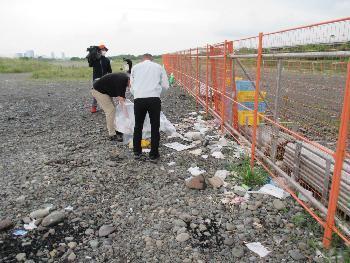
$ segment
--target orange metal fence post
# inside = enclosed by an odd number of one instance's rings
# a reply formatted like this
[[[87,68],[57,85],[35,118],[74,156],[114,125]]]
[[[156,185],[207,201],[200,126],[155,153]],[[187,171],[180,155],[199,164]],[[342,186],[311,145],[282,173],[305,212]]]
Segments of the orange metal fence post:
[[[196,83],[195,81],[196,87],[196,106],[198,110],[199,98],[199,82],[200,84],[199,79],[199,59],[198,48],[197,46],[196,53]]]
[[[334,219],[336,210],[340,187],[341,174],[346,148],[347,135],[349,126],[350,110],[350,61],[348,61],[347,70],[347,76],[343,104],[340,127],[338,136],[337,147],[335,154],[335,159],[334,170],[332,178],[332,184],[330,192],[329,199],[327,217],[325,231],[323,239],[323,243],[324,247],[329,248],[331,241],[335,218]]]
[[[254,115],[253,126],[252,139],[251,154],[251,158],[250,165],[253,172],[255,156],[256,139],[257,127],[258,109],[259,89],[260,80],[261,72],[262,49],[262,43],[263,33],[259,33],[259,40],[258,47],[257,62],[256,77],[254,103]]]
[[[209,64],[208,66],[209,60],[209,48],[207,43],[206,50],[206,115],[208,115],[208,76]]]
[[[221,98],[221,130],[222,132],[224,128],[225,118],[225,114],[226,106],[225,108],[226,94],[226,75],[227,67],[226,69],[227,63],[226,64],[227,46],[227,42],[225,39],[224,45],[224,49],[223,66],[223,77],[222,81]]]

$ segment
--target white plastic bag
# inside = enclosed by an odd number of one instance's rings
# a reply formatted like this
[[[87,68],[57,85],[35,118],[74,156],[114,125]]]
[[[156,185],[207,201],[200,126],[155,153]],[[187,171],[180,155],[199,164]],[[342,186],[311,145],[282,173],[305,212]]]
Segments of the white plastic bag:
[[[124,104],[120,104],[120,103],[116,106],[115,125],[116,130],[126,135],[132,136],[133,134],[135,122],[134,115],[134,104],[130,100],[126,100]],[[160,131],[162,131],[169,135],[176,133],[176,130],[174,126],[165,116],[162,111],[160,114]],[[144,123],[143,128],[143,133],[142,137],[145,139],[151,137],[151,129],[150,120],[147,112]]]

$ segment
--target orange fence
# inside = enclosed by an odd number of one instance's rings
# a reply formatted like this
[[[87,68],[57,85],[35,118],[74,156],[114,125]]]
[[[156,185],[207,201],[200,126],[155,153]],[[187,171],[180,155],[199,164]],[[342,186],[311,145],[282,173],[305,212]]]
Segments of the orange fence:
[[[173,73],[177,85],[184,89],[196,99],[196,103],[202,105],[208,113],[220,120],[222,130],[231,134],[241,143],[248,145],[251,149],[251,166],[258,162],[269,172],[324,229],[323,245],[329,248],[333,231],[337,234],[350,246],[350,148],[348,144],[349,139],[350,103],[350,18],[345,18],[269,33],[260,33],[256,36],[180,51],[163,55],[163,62],[168,73]]]

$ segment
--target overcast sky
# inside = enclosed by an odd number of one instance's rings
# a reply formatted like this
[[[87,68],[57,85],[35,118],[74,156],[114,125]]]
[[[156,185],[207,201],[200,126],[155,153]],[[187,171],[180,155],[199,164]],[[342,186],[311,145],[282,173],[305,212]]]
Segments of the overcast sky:
[[[255,35],[259,32],[268,32],[300,25],[349,16],[350,0],[210,0],[106,0],[102,1],[80,0],[0,0],[0,55],[10,56],[15,53],[33,49],[37,55],[45,54],[49,56],[52,50],[58,56],[63,50],[67,56],[85,56],[87,46],[103,43],[109,48],[108,55],[126,54],[141,54],[147,52],[158,54],[213,43]]]

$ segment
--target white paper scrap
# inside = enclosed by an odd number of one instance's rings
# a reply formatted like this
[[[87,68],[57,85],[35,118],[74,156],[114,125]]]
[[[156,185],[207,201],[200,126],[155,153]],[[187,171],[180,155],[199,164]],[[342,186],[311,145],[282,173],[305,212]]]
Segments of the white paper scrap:
[[[200,170],[200,168],[198,167],[190,167],[188,170],[189,173],[190,171],[191,175],[196,176],[197,176],[206,172],[205,170]]]
[[[181,151],[192,148],[194,146],[190,145],[186,145],[176,142],[172,142],[174,143],[167,143],[163,145],[169,148],[173,149],[177,151]]]
[[[248,248],[249,249],[257,254],[261,257],[265,257],[266,256],[270,253],[272,252],[268,250],[259,242],[253,242],[251,243],[247,243],[246,245]]]

